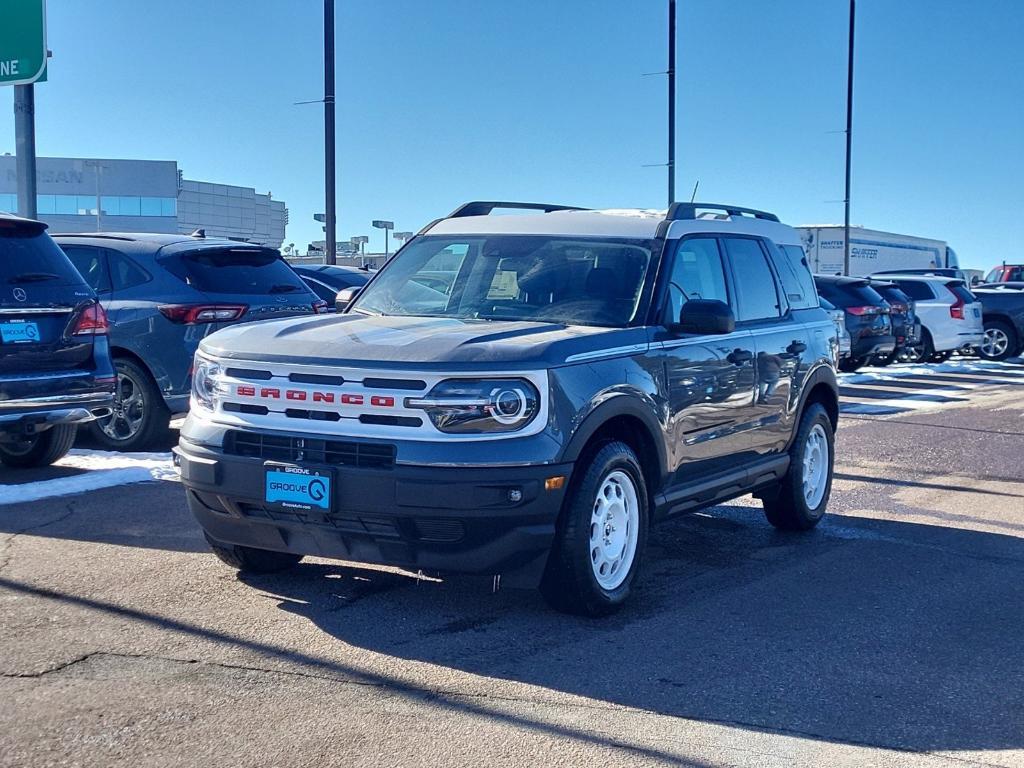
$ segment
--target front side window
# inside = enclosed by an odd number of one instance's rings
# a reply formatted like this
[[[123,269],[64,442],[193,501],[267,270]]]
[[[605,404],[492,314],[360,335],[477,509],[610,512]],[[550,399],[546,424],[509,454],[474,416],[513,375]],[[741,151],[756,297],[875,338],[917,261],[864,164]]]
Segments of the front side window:
[[[736,288],[738,309],[737,314],[737,321],[747,321],[776,318],[781,315],[780,301],[775,284],[775,279],[761,245],[757,240],[748,238],[724,238],[723,241],[731,263]]]
[[[691,299],[719,300],[728,303],[724,266],[717,239],[699,237],[682,240],[676,253],[669,284],[668,316],[664,318],[666,322],[678,322],[682,306]]]
[[[620,327],[630,324],[637,312],[654,245],[652,240],[571,238],[534,235],[483,235],[459,237],[422,237],[405,246],[356,301],[354,311],[370,314],[497,320],[519,320],[577,325]]]

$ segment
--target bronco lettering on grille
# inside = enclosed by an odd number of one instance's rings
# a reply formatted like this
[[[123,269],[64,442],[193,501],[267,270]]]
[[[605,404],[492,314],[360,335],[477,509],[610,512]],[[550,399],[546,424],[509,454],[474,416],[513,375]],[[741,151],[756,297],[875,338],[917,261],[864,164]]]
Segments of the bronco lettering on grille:
[[[284,399],[291,401],[309,401],[316,403],[333,404],[337,401],[344,405],[361,406],[366,403],[366,397],[361,394],[328,392],[328,391],[285,390],[283,394]],[[235,385],[235,393],[238,397],[261,400],[271,399],[276,400],[282,399],[282,389],[262,387],[257,391],[256,386],[246,385]],[[375,395],[370,397],[369,404],[374,407],[381,408],[396,408],[396,399],[392,396]]]

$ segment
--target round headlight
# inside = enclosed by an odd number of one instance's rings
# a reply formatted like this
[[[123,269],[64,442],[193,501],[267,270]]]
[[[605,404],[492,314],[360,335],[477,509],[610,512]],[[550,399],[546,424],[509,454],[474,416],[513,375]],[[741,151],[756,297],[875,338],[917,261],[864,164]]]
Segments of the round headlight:
[[[490,408],[493,418],[501,424],[515,424],[524,418],[528,407],[528,401],[526,395],[518,388],[500,388],[492,391]]]

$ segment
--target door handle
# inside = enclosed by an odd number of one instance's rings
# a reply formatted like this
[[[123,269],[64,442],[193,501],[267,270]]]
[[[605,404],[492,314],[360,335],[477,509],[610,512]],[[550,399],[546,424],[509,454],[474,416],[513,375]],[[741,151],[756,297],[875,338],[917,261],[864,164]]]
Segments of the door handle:
[[[728,361],[736,365],[742,365],[749,362],[753,359],[753,354],[750,350],[740,349],[736,349],[726,357]]]
[[[802,353],[806,351],[807,347],[806,343],[798,340],[794,340],[787,348],[787,352],[795,355]]]

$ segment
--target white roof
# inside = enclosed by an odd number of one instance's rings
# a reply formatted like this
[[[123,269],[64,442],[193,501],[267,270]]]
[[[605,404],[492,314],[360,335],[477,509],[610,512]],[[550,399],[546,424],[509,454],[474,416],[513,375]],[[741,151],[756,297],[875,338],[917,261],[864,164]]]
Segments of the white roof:
[[[655,238],[659,226],[665,219],[666,211],[650,209],[606,209],[602,210],[563,210],[541,213],[465,216],[440,220],[425,235],[523,234],[590,237],[594,236],[649,239]],[[667,237],[673,239],[694,232],[725,233],[731,232],[765,236],[778,243],[800,245],[800,238],[791,227],[776,222],[744,216],[732,218],[724,216],[673,221],[670,226]]]

